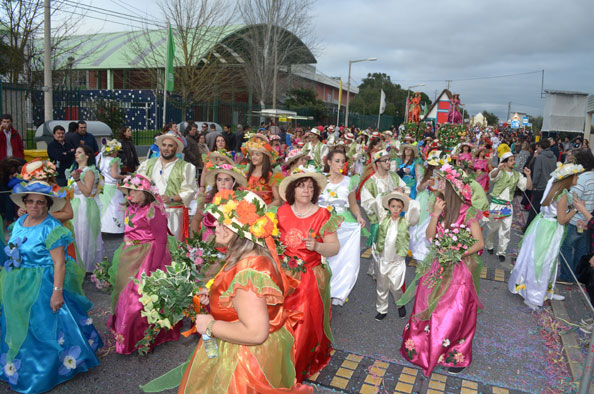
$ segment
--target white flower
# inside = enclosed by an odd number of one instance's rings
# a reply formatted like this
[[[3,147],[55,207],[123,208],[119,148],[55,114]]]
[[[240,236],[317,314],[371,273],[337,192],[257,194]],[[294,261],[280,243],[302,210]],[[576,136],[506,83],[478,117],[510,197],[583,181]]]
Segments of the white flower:
[[[424,329],[425,332],[428,333],[430,332],[430,326],[428,325],[426,325]]]
[[[450,343],[449,338],[448,340],[447,338],[443,340],[442,345],[445,349],[446,348],[450,346]]]
[[[93,346],[94,342],[94,340],[93,339],[89,339],[88,342],[91,347]]]
[[[93,323],[93,319],[91,318],[87,318],[84,323],[84,324],[88,326],[88,325],[92,325]]]
[[[465,343],[465,339],[463,338],[459,340],[458,343],[461,344]]]
[[[65,337],[60,337],[58,340],[58,344],[61,345],[63,345],[65,341],[64,338]]]
[[[8,362],[4,367],[4,371],[7,377],[10,377],[14,375],[17,371],[16,367],[15,367],[14,363]]]
[[[77,365],[77,360],[73,357],[69,355],[67,355],[64,359],[63,364],[67,369],[71,370],[76,369]]]

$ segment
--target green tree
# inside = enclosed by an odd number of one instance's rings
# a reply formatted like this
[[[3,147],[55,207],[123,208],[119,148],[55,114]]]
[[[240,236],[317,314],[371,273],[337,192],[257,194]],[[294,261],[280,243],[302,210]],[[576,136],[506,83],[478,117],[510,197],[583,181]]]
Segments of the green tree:
[[[537,116],[536,118],[531,116],[529,116],[529,121],[532,125],[532,128],[533,132],[540,132],[540,131],[542,128],[543,121],[543,117],[541,116]]]
[[[327,109],[323,101],[317,99],[315,90],[308,88],[296,88],[288,91],[285,103],[288,109],[298,112],[301,111],[305,111],[313,114],[314,118],[319,121],[325,121],[327,117]]]
[[[487,124],[490,125],[494,126],[499,124],[499,119],[495,114],[490,112],[486,110],[484,110],[481,112],[487,121]]]
[[[384,112],[385,115],[398,116],[404,116],[406,106],[407,90],[402,89],[400,85],[392,82],[390,76],[384,73],[369,73],[359,86],[359,93],[352,102],[351,107],[353,112],[369,115],[374,114],[378,114],[379,110],[380,98],[381,90],[383,90],[386,96],[386,108]],[[431,106],[431,100],[425,93],[421,92],[421,101],[422,105]]]

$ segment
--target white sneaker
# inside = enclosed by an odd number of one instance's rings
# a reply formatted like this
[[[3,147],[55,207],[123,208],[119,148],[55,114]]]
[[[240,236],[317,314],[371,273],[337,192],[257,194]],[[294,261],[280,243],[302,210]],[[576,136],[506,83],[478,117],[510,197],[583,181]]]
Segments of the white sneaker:
[[[552,294],[551,299],[556,300],[563,301],[565,298],[566,297],[558,294]]]

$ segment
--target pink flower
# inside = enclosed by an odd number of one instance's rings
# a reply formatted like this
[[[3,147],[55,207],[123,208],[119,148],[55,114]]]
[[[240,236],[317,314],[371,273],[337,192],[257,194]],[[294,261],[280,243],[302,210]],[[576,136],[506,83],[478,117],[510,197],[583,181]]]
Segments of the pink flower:
[[[290,258],[287,263],[288,267],[293,269],[298,267],[299,265],[298,260],[293,258]]]
[[[457,235],[456,237],[455,234],[452,238],[452,239],[454,242],[458,241]]]
[[[440,242],[436,240],[435,243],[436,244],[434,245],[441,246]]]
[[[460,249],[462,246],[462,244],[460,243],[457,244],[458,249]]]
[[[194,261],[194,264],[197,265],[201,265],[203,263],[203,259],[201,257],[197,257]]]
[[[459,231],[457,228],[455,228],[451,231],[456,234],[460,232]]]
[[[465,358],[463,354],[458,352],[457,351],[454,357],[455,361],[459,364],[464,362],[465,360]]]
[[[413,351],[415,347],[414,341],[412,339],[408,339],[405,344],[405,348],[409,351]]]
[[[467,245],[463,245],[462,247],[464,250],[468,249],[468,246]]]

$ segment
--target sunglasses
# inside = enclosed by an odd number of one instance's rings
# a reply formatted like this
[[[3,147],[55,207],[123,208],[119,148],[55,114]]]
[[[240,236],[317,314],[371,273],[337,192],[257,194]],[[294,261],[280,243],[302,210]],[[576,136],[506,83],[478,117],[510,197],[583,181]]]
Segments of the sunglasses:
[[[25,201],[25,205],[34,205],[42,207],[46,205],[48,201],[44,200],[32,200],[28,199],[26,200]]]
[[[378,160],[378,162],[382,163],[386,163],[390,161],[390,159],[380,159],[382,160]]]

